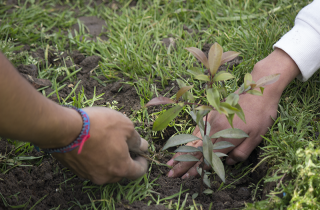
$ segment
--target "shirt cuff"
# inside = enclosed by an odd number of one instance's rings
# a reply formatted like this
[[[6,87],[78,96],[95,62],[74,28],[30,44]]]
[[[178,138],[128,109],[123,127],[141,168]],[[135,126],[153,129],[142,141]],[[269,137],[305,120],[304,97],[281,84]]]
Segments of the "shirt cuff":
[[[296,19],[294,27],[287,33],[275,44],[274,44],[273,48],[279,48],[286,52],[295,62],[299,68],[301,73],[297,78],[303,81],[307,81],[320,67],[320,34],[311,26],[303,20]]]

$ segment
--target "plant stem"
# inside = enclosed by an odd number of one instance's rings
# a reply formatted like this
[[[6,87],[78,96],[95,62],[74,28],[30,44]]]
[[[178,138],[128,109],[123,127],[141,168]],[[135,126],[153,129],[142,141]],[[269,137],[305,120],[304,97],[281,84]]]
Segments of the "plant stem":
[[[202,192],[204,181],[203,183],[204,175],[204,156],[203,158],[203,162],[202,162],[200,167],[201,169],[201,180],[200,187],[199,191],[200,190],[199,194],[202,194]],[[205,117],[205,123],[204,132],[204,136],[206,135],[207,127],[207,122],[208,114],[206,114]]]

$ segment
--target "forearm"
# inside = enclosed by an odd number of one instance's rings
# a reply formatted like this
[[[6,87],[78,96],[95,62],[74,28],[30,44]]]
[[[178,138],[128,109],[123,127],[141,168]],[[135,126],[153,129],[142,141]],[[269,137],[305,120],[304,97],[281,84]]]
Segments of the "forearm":
[[[39,93],[23,78],[19,74],[12,65],[1,52],[0,55],[0,95],[1,99],[0,106],[0,136],[25,141],[31,142],[43,148],[54,148],[65,146],[74,140],[80,132],[82,125],[82,120],[80,115],[74,110],[62,107],[50,100],[46,98]]]

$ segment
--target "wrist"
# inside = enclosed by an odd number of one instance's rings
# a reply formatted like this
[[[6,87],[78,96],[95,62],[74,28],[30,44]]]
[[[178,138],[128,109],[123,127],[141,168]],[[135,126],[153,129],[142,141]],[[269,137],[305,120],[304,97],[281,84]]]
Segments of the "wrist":
[[[83,124],[81,115],[75,110],[70,108],[60,106],[56,104],[56,109],[52,111],[56,117],[52,119],[51,123],[52,127],[47,132],[47,138],[42,139],[41,141],[35,144],[44,149],[53,148],[59,148],[64,147],[68,145],[74,141],[78,136],[80,134],[81,130]]]
[[[262,77],[274,74],[280,74],[280,77],[278,81],[270,85],[266,86],[263,96],[271,96],[276,97],[280,99],[282,93],[288,84],[296,77],[300,74],[300,70],[296,64],[289,55],[284,52],[283,50],[276,48],[271,54],[256,64],[252,72],[252,76],[254,81],[258,81]]]

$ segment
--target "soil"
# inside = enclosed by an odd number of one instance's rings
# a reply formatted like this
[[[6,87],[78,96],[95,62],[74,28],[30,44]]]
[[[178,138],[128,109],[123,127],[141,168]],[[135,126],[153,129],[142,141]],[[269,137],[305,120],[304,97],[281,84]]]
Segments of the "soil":
[[[49,209],[60,206],[60,209],[81,209],[73,202],[78,201],[81,205],[89,204],[90,200],[83,184],[85,180],[76,176],[57,161],[49,155],[34,150],[24,156],[42,157],[41,164],[37,165],[37,160],[32,162],[32,166],[7,166],[7,173],[0,173],[0,189],[2,200],[0,204],[0,209],[12,209],[5,204],[12,206],[26,204],[25,209],[30,209],[33,205],[35,210]],[[40,64],[40,70],[45,65],[72,67],[76,70],[82,68],[76,75],[77,80],[64,80],[66,75],[57,76],[57,82],[67,85],[58,92],[60,98],[66,98],[71,92],[73,87],[81,80],[76,90],[76,94],[83,89],[88,99],[92,98],[96,86],[96,96],[103,93],[102,99],[93,104],[97,106],[106,105],[107,102],[118,101],[117,107],[121,107],[120,112],[129,116],[140,109],[140,99],[134,87],[124,83],[132,80],[119,73],[117,81],[110,83],[107,78],[96,73],[101,58],[97,56],[87,56],[77,51],[57,52],[49,49],[48,58],[49,64],[45,64],[44,55],[44,49],[32,49],[26,45],[21,49],[29,52]],[[243,174],[243,169],[248,166],[254,167],[259,161],[260,152],[257,148],[240,167],[231,166],[227,167],[228,173],[234,175],[226,178],[225,186],[231,184],[228,188],[218,191],[221,181],[216,175],[211,175],[213,193],[209,195],[199,195],[195,198],[195,202],[202,205],[204,209],[208,209],[211,204],[213,209],[238,209],[242,207],[248,202],[252,202],[252,195],[256,185],[266,173],[268,166],[263,164],[254,171],[239,179],[233,178]],[[174,179],[165,177],[170,168],[153,164],[150,174],[150,180],[155,180],[155,192],[159,193],[160,198],[164,198],[179,192],[182,185],[182,190],[188,190],[189,195],[186,201],[186,206],[193,205],[192,196],[199,191],[199,178],[184,180],[178,178]],[[48,87],[44,90],[46,96],[55,91],[51,88],[51,81],[43,79],[38,79],[38,67],[34,65],[22,65],[17,65],[17,70],[36,88]],[[117,204],[116,209],[154,209],[159,210],[166,209],[165,205],[155,205],[153,200],[149,207],[146,203],[151,200],[148,196],[145,200],[132,203],[124,200]],[[88,27],[93,38],[101,35],[102,24],[106,27],[105,22],[95,17],[78,18]],[[170,155],[164,156],[160,151],[167,139],[175,132],[173,128],[168,128],[164,133],[165,139],[158,138],[153,142],[156,147],[157,160],[164,163],[170,159]],[[7,154],[15,148],[5,139],[0,139],[0,154]],[[166,93],[174,86],[167,96],[171,96],[178,91],[177,82],[169,81],[167,86],[160,94]],[[222,66],[220,70],[227,70],[240,63],[242,58],[238,58]],[[164,45],[176,47],[173,39],[168,38],[163,40]],[[49,98],[56,102],[60,102],[55,92]],[[206,54],[211,45],[205,44],[202,49]],[[160,110],[160,106],[148,110],[149,113]],[[261,189],[257,194],[258,198],[264,196]],[[100,192],[96,191],[95,199],[100,199]],[[197,33],[185,26],[184,29],[191,33]],[[182,193],[181,201],[185,199],[187,193]],[[171,199],[173,203],[178,202],[178,197]],[[20,153],[13,153],[8,157],[12,158]],[[109,4],[116,9],[117,4]],[[3,161],[0,155],[0,162],[3,167]],[[107,35],[103,35],[102,39],[107,39]],[[95,185],[88,181],[87,185]],[[73,26],[76,31],[78,26]]]
[[[45,155],[40,166],[18,167],[9,167],[8,173],[0,174],[0,191],[8,204],[12,206],[15,206],[27,203],[27,208],[31,207],[40,199],[46,196],[41,202],[36,205],[34,209],[49,209],[60,205],[60,209],[66,209],[74,205],[70,201],[78,200],[83,205],[91,202],[87,194],[83,192],[83,184],[84,180],[78,177],[71,179],[64,184],[65,181],[74,176],[72,172],[67,171],[63,166],[49,155]],[[99,64],[100,56],[86,56],[76,51],[63,53],[51,51],[49,54],[49,64],[58,67],[62,65],[70,66],[75,65],[75,69],[83,68],[77,75],[77,81],[71,82],[67,80],[61,83],[66,85],[59,93],[59,98],[66,98],[72,91],[72,86],[81,80],[76,92],[77,94],[83,87],[87,98],[92,98],[94,93],[94,87],[96,87],[96,95],[104,93],[101,100],[95,102],[95,105],[105,105],[107,101],[110,103],[114,100],[118,102],[118,107],[122,107],[121,112],[129,116],[136,110],[140,109],[140,100],[133,86],[122,83],[131,80],[120,74],[118,76],[121,80],[111,83],[106,83],[100,84],[94,76],[104,83],[107,79],[103,76],[97,76],[94,70]],[[203,209],[208,209],[211,202],[212,204],[212,209],[221,209],[238,208],[243,207],[245,202],[252,202],[251,194],[253,189],[248,187],[256,185],[266,172],[267,167],[264,166],[238,180],[228,177],[226,183],[233,186],[221,191],[217,191],[222,181],[216,176],[211,177],[211,180],[215,180],[211,189],[215,192],[211,195],[200,195],[194,200],[203,206]],[[166,177],[166,173],[169,171],[167,167],[153,164],[150,176],[150,180],[156,179],[155,183],[158,186],[153,190],[159,193],[162,198],[178,193],[182,183],[182,190],[188,190],[189,196],[188,195],[186,206],[192,205],[193,203],[191,196],[198,192],[199,184],[199,179],[195,178],[188,180],[174,179]],[[41,81],[46,84],[34,83],[40,79],[37,78],[37,67],[33,65],[18,65],[17,70],[28,79],[31,84],[37,88],[48,86],[49,80]],[[166,209],[165,207],[153,204],[149,206],[146,204],[149,199],[148,197],[145,201],[141,201],[130,204],[125,200],[117,204],[116,209]],[[168,128],[164,133],[165,139],[157,140],[153,143],[157,146],[157,160],[163,163],[169,160],[171,156],[162,156],[160,151],[167,139],[174,133],[174,129]],[[240,169],[229,167],[229,172],[236,176],[241,173],[243,168],[251,164],[253,166],[257,164],[259,157],[257,149],[252,154],[247,161],[245,161]],[[169,81],[167,86],[160,94],[166,93],[174,86],[167,96],[171,96],[179,89],[175,81]],[[5,154],[12,150],[12,145],[8,143],[4,138],[0,142],[0,153]],[[41,62],[44,57],[44,49],[37,49],[31,54]],[[241,59],[237,59],[220,68],[222,69],[231,68],[239,63]],[[25,155],[37,157],[45,154],[35,151]],[[45,88],[46,96],[54,91],[50,88]],[[57,96],[54,92],[50,99],[58,102]],[[160,106],[153,109],[149,109],[149,113],[160,110]],[[61,82],[65,76],[59,76],[56,82]],[[98,192],[94,197],[98,200],[100,196]],[[0,209],[5,209],[4,204],[0,204]],[[173,202],[177,202],[177,198],[172,198]],[[186,194],[184,193],[181,199],[184,199]],[[79,209],[75,205],[72,209]]]

